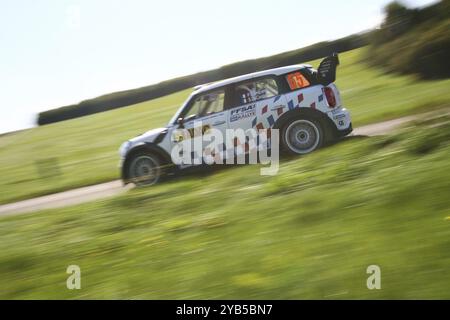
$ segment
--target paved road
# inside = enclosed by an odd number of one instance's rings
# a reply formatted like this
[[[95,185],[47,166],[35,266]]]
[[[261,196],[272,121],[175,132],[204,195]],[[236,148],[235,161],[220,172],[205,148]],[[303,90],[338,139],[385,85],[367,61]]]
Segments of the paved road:
[[[8,204],[0,206],[0,216],[12,215],[14,214],[27,213],[40,210],[68,206],[104,198],[120,194],[131,188],[131,185],[124,187],[120,180],[79,188],[31,199]],[[367,135],[371,136],[376,135],[385,134],[405,123],[415,119],[418,116],[410,116],[397,119],[355,128],[352,135]]]

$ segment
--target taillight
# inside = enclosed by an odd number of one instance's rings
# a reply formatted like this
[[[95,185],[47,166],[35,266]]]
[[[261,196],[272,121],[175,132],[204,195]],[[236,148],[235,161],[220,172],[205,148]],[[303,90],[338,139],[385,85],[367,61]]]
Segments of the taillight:
[[[334,108],[336,105],[336,99],[333,89],[329,87],[325,87],[324,90],[325,95],[328,103],[329,107]]]

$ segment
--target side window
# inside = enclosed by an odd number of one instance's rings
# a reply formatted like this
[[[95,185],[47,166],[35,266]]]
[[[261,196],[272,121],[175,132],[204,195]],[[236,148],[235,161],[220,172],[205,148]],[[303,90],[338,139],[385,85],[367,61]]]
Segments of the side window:
[[[256,82],[257,91],[260,95],[258,100],[263,99],[269,98],[278,95],[278,88],[277,84],[275,80],[271,78],[267,78],[269,79],[263,79]]]
[[[194,100],[189,109],[184,116],[185,119],[192,119],[197,118],[208,115],[213,113],[220,112],[224,110],[224,106],[225,92],[224,90],[220,90],[201,95]]]
[[[197,97],[187,112],[184,116],[185,120],[186,119],[194,118],[200,114],[204,104],[202,97]]]
[[[245,104],[257,101],[275,96],[279,94],[278,86],[275,80],[271,78],[267,78],[265,79],[260,79],[247,82],[237,85],[235,89],[235,94],[240,105],[241,104]]]
[[[220,91],[218,92],[214,92],[203,96],[205,103],[203,113],[203,115],[206,115],[214,113],[223,111],[224,109],[224,105],[225,93],[224,91]]]
[[[286,79],[288,83],[291,90],[295,90],[310,86],[310,83],[302,73],[298,71],[298,72],[291,73],[286,75]]]

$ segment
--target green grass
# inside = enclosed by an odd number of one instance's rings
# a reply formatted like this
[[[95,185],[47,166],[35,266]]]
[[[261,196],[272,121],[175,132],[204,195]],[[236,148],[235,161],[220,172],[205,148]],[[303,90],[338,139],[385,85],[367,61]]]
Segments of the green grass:
[[[164,126],[183,101],[192,90],[186,90],[181,92],[140,104],[72,120],[35,128],[17,133],[0,137],[0,173],[2,177],[0,184],[0,203],[4,203],[97,183],[112,180],[119,178],[119,160],[118,149],[121,143],[152,128]]]
[[[283,159],[278,176],[259,176],[259,166],[239,166],[181,177],[153,187],[134,190],[118,197],[67,208],[0,219],[0,299],[61,298],[109,298],[208,299],[229,298],[306,299],[351,299],[384,298],[389,299],[450,298],[450,210],[450,161],[450,123],[447,119],[419,124],[388,137],[352,138],[304,157]],[[81,267],[81,290],[67,290],[65,269],[73,263]],[[373,264],[381,267],[381,290],[367,290],[366,285],[366,267]]]
[[[172,95],[120,109],[62,122],[0,137],[0,174],[2,178],[0,182],[0,204],[115,179],[119,178],[117,149],[122,142],[151,128],[165,125],[178,107],[186,98],[191,90],[186,90]],[[420,82],[410,77],[402,77],[383,74],[381,70],[370,68],[361,60],[364,55],[364,48],[341,54],[341,65],[338,70],[337,84],[342,92],[344,104],[351,110],[355,127],[412,113],[428,111],[436,108],[448,106],[450,100],[449,81]],[[317,66],[319,61],[314,61],[313,65]]]

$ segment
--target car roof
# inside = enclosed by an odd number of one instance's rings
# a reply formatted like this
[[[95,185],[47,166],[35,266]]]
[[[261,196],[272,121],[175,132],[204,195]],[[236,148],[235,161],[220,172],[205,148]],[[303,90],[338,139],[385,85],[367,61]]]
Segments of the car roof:
[[[276,68],[265,70],[243,75],[226,79],[211,83],[200,85],[195,87],[195,94],[211,90],[217,88],[225,86],[230,84],[265,76],[274,75],[276,76],[295,71],[305,68],[311,68],[311,65],[300,64],[298,65],[293,65]]]

